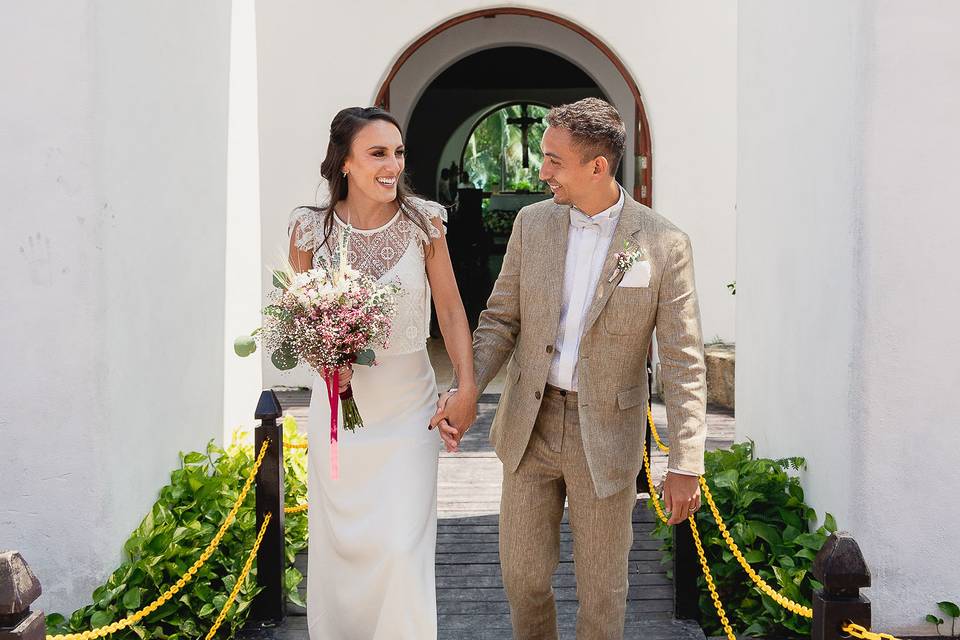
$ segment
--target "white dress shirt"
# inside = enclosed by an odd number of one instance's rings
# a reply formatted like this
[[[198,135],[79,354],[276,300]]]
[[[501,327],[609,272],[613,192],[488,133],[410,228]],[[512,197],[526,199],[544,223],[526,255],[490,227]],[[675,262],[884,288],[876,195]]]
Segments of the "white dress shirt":
[[[548,385],[576,392],[578,386],[577,363],[584,321],[595,293],[602,267],[609,249],[624,202],[624,195],[621,187],[619,200],[611,207],[591,217],[574,207],[570,208],[570,220],[558,333],[552,362],[547,379]]]
[[[558,388],[576,392],[578,387],[577,363],[584,322],[594,297],[601,273],[625,200],[624,193],[621,186],[619,200],[611,207],[591,217],[571,206],[558,332],[554,347],[554,354],[547,380],[548,384]],[[669,471],[685,475],[699,475],[670,467]]]

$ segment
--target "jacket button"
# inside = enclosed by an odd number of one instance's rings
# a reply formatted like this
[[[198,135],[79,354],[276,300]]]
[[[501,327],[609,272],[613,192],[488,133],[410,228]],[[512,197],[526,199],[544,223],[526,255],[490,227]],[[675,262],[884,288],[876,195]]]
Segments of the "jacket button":
[[[534,393],[536,399],[539,400],[541,397],[541,393],[540,391],[536,391],[535,394]]]
[[[550,345],[546,346],[546,353],[553,353],[554,349],[553,345]]]

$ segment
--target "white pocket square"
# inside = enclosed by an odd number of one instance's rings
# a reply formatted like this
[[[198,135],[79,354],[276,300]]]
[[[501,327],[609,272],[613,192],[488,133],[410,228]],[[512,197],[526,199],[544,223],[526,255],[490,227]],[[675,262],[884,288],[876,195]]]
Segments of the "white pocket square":
[[[651,272],[649,261],[644,260],[636,262],[629,268],[620,281],[617,286],[622,287],[630,287],[634,288],[643,287],[648,287],[650,282]]]

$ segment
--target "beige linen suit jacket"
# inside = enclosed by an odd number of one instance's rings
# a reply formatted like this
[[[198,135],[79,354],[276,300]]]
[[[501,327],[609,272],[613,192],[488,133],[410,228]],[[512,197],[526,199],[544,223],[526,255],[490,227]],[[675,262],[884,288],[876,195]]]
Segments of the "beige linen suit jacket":
[[[584,324],[577,365],[579,413],[584,449],[595,491],[599,498],[609,497],[635,482],[642,463],[648,395],[646,380],[646,355],[656,328],[670,438],[669,467],[703,474],[706,393],[704,355],[691,247],[688,236],[663,217],[627,196]],[[569,206],[556,205],[552,199],[522,208],[516,219],[500,273],[474,336],[475,369],[478,388],[483,390],[508,358],[505,387],[489,438],[506,470],[514,473],[526,449],[540,406],[558,333],[569,223]],[[628,243],[629,252],[639,248],[650,266],[651,275],[648,287],[618,287],[623,274],[616,274],[616,256]]]

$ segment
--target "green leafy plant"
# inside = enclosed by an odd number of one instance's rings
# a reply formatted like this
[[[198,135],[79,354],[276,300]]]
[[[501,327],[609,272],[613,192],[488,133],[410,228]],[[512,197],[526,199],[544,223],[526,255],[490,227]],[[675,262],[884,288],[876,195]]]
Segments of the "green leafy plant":
[[[177,581],[198,558],[226,518],[254,464],[252,442],[239,443],[235,433],[234,442],[225,450],[209,443],[205,452],[180,453],[181,465],[171,473],[171,483],[161,489],[159,498],[123,547],[124,561],[92,595],[92,602],[67,617],[57,612],[46,616],[47,634],[73,633],[107,625],[128,616],[153,601]],[[138,639],[193,640],[206,634],[221,610],[237,580],[256,537],[255,495],[252,488],[216,551],[179,593],[137,624],[111,635],[114,640]],[[286,553],[285,586],[290,600],[303,606],[297,588],[303,577],[293,564],[296,554],[307,546],[307,521],[305,513],[287,516],[285,524]],[[286,506],[294,506],[306,501],[306,454],[304,449],[284,450]],[[255,569],[249,574],[216,637],[230,638],[245,621],[254,596],[258,593]],[[295,420],[288,415],[283,421],[286,441],[305,442],[305,435],[298,433]]]
[[[753,442],[734,444],[730,449],[707,452],[705,456],[705,476],[721,515],[734,540],[755,571],[772,587],[796,602],[809,606],[813,590],[823,587],[810,573],[816,553],[837,526],[833,517],[828,513],[822,526],[812,528],[816,518],[816,512],[804,502],[803,490],[797,477],[788,473],[806,467],[802,457],[778,459],[755,458]],[[706,506],[697,512],[696,521],[708,563],[728,618],[739,635],[766,637],[800,637],[810,635],[810,621],[786,610],[758,590],[734,557],[721,535],[710,509]],[[702,574],[698,579],[703,628],[707,636],[724,635]],[[663,541],[664,562],[672,564],[673,552],[672,528],[658,521],[653,535]],[[653,510],[652,499],[647,505]]]
[[[956,633],[956,623],[960,615],[960,606],[950,601],[943,601],[936,603],[941,613],[951,618],[951,628],[949,637],[953,638],[960,637]],[[944,619],[935,614],[928,614],[925,618],[926,621],[936,626],[938,636],[943,635],[940,630],[940,625],[944,624]]]
[[[516,211],[504,210],[495,209],[484,213],[482,218],[484,226],[492,233],[509,234],[512,229],[517,213]]]

